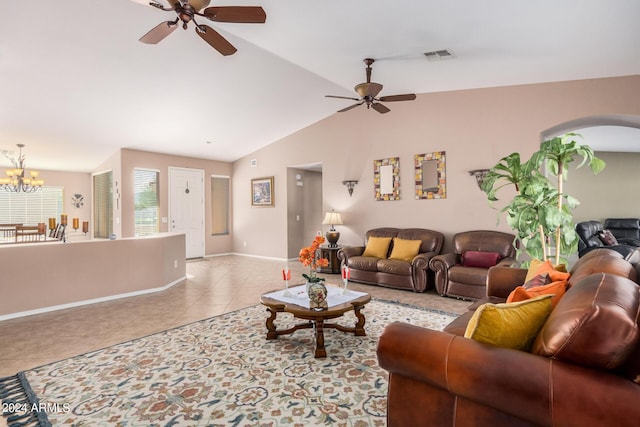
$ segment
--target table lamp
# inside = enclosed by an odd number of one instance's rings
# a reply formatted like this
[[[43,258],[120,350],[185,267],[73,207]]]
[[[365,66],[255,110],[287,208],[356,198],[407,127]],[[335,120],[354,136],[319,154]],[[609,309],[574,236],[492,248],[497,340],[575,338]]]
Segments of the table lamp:
[[[329,243],[329,247],[334,248],[338,246],[337,242],[340,236],[339,232],[335,230],[334,225],[341,225],[343,224],[340,213],[332,211],[326,213],[325,217],[322,223],[324,225],[331,225],[330,230],[326,234],[326,238]]]

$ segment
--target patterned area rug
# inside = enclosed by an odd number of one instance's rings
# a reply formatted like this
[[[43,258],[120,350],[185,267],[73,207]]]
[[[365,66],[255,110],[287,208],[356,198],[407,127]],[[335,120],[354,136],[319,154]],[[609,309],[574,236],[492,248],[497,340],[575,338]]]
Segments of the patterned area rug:
[[[35,407],[40,418],[27,425],[51,425],[96,426],[354,426],[386,426],[387,373],[377,365],[376,344],[384,326],[394,321],[401,321],[439,330],[454,319],[456,315],[373,299],[363,310],[366,317],[366,337],[358,337],[331,329],[325,331],[326,359],[314,359],[313,330],[302,330],[268,342],[265,338],[266,309],[260,305],[244,309],[43,366],[0,381],[0,398],[5,412],[10,401],[16,410],[22,400],[11,398],[11,391],[21,387],[15,385],[23,380],[23,391],[33,394],[21,408],[33,413]],[[276,321],[279,330],[300,321],[282,312]],[[351,311],[337,322],[349,326],[356,322]]]

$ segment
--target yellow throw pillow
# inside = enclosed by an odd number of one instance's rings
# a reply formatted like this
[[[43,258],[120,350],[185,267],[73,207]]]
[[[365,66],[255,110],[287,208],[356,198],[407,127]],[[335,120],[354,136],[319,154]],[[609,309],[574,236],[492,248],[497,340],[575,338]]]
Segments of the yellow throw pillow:
[[[468,323],[464,336],[480,342],[491,344],[496,346],[524,351],[528,351],[552,310],[552,295],[543,295],[523,301],[511,303],[493,304],[487,303],[478,307]]]
[[[406,261],[411,262],[413,259],[419,252],[422,241],[420,240],[409,240],[397,238],[393,238],[393,248],[390,256],[388,257],[391,259],[405,260]]]
[[[378,237],[372,236],[368,238],[368,240],[364,252],[362,256],[381,258],[387,258],[388,249],[391,242],[391,237]]]

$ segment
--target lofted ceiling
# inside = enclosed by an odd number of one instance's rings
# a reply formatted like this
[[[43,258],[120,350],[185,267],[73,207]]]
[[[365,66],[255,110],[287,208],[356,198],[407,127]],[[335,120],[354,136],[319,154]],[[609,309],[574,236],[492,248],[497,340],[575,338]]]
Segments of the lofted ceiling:
[[[0,150],[16,150],[15,144],[24,143],[29,168],[91,172],[121,147],[225,161],[233,161],[335,113],[351,101],[327,98],[323,95],[355,96],[353,86],[364,81],[364,57],[376,58],[372,80],[385,84],[381,95],[427,92],[640,74],[640,2],[636,0],[542,0],[528,3],[502,0],[397,0],[392,2],[379,0],[226,0],[212,5],[258,5],[266,9],[266,24],[212,23],[201,17],[199,21],[215,28],[239,49],[235,55],[223,57],[196,35],[192,25],[186,32],[179,28],[157,45],[141,44],[138,39],[157,24],[174,18],[176,14],[151,7],[142,0],[66,0],[62,2],[42,1],[2,1],[0,11],[4,19],[0,29]],[[430,62],[422,53],[446,48],[456,56],[452,59]],[[0,158],[0,167],[10,165],[7,159]]]

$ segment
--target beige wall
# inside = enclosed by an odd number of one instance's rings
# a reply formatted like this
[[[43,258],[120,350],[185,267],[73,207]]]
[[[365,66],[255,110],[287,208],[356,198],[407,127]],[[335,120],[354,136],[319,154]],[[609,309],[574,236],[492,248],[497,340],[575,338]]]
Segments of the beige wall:
[[[576,168],[571,168],[566,188],[567,193],[577,198],[581,203],[575,210],[574,221],[578,222],[588,220],[596,220],[603,221],[607,218],[640,218],[640,153],[597,152],[596,155],[608,164],[599,175],[593,175],[588,167]]]
[[[91,227],[92,217],[91,213],[92,205],[91,182],[91,175],[87,173],[65,172],[40,170],[40,176],[45,182],[45,186],[50,186],[63,187],[63,213],[67,214],[69,223],[66,232],[70,238],[84,237],[81,228],[75,232],[72,227],[72,219],[78,217],[80,224],[84,221],[89,221]],[[81,194],[84,198],[84,203],[81,207],[77,208],[73,205],[72,200],[75,194]],[[58,223],[61,218],[57,218]]]
[[[134,204],[133,172],[134,168],[145,168],[159,170],[160,216],[168,218],[169,214],[168,196],[169,192],[169,167],[176,167],[204,170],[205,214],[205,255],[228,253],[232,251],[232,242],[231,235],[218,235],[212,236],[211,213],[211,175],[231,176],[232,170],[231,163],[141,151],[126,149],[121,149],[121,220],[122,228],[121,235],[125,237],[134,237],[134,219],[135,215]],[[168,232],[168,223],[161,223],[160,232]],[[230,227],[233,227],[233,218],[231,218]]]
[[[442,231],[448,239],[456,232],[472,229],[497,229],[508,231],[503,219],[496,227],[496,211],[488,207],[485,195],[478,188],[469,170],[491,167],[503,156],[518,150],[525,159],[539,146],[541,132],[559,124],[583,117],[613,114],[640,115],[640,104],[637,99],[640,88],[640,76],[624,77],[422,94],[413,102],[389,103],[390,113],[382,115],[362,107],[329,117],[235,162],[233,169],[233,203],[234,221],[233,250],[240,253],[285,258],[288,252],[286,235],[287,231],[286,168],[293,165],[323,163],[323,191],[324,209],[342,212],[345,225],[337,227],[341,234],[340,244],[360,244],[367,229],[380,226],[423,227]],[[414,176],[413,155],[442,150],[447,153],[447,198],[443,200],[415,200],[413,186]],[[373,188],[373,160],[396,156],[400,158],[401,201],[375,202]],[[250,203],[250,178],[274,175],[275,179],[276,204],[274,208],[251,208]],[[350,198],[341,180],[356,179],[360,181]],[[252,159],[258,160],[256,168],[249,165]]]

